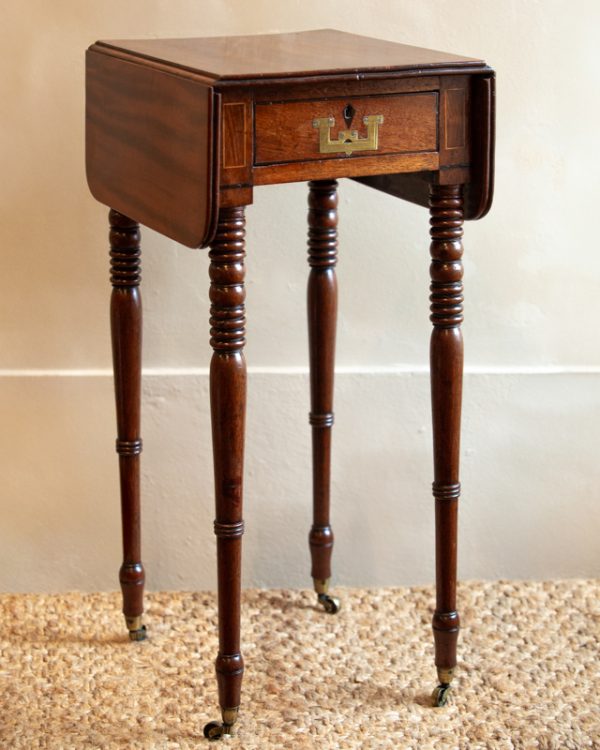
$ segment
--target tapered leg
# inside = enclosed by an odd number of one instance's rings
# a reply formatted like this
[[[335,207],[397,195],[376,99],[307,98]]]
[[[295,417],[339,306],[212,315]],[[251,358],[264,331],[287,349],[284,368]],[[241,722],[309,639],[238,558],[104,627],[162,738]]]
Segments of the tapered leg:
[[[339,608],[339,600],[329,595],[328,590],[331,573],[331,558],[334,538],[330,523],[330,477],[331,435],[334,418],[333,409],[334,364],[337,309],[337,284],[335,270],[337,259],[337,183],[334,179],[309,182],[308,243],[308,260],[310,267],[307,294],[310,368],[311,410],[309,420],[312,427],[313,469],[313,522],[309,536],[312,565],[312,574],[315,590],[326,611],[334,614]]]
[[[241,547],[243,527],[242,517],[244,441],[246,396],[246,366],[243,351],[245,341],[244,274],[245,223],[243,207],[220,209],[217,232],[210,251],[211,345],[214,351],[210,369],[210,388],[215,487],[216,518],[214,528],[217,539],[219,645],[216,668],[222,722],[212,722],[206,725],[204,732],[209,739],[216,739],[229,732],[237,717],[244,665],[240,647]]]
[[[147,631],[142,623],[144,582],[144,571],[141,560],[140,517],[140,470],[139,463],[142,446],[140,431],[142,314],[140,290],[140,236],[138,223],[112,209],[109,214],[110,232],[111,281],[113,288],[111,299],[111,326],[118,437],[115,444],[119,456],[123,544],[123,561],[119,576],[123,597],[123,609],[130,638],[134,640],[144,640]]]
[[[463,344],[460,326],[463,320],[462,249],[463,221],[462,185],[437,186],[433,185],[430,192],[431,256],[431,320],[433,324],[430,353],[431,388],[433,425],[434,467],[433,493],[435,500],[436,548],[436,605],[433,621],[435,657],[439,683],[433,695],[434,706],[444,705],[456,666],[456,651],[459,628],[459,617],[456,607],[457,545],[457,513],[460,490],[459,475],[460,430],[463,360]]]

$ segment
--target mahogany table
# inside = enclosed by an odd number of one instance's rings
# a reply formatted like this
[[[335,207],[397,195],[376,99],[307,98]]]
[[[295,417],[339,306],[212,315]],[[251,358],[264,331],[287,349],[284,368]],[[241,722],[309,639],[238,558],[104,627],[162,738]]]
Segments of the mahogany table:
[[[238,713],[244,664],[240,649],[240,585],[244,432],[246,392],[244,285],[244,207],[252,203],[254,186],[308,180],[308,315],[313,455],[313,523],[309,536],[314,587],[326,611],[336,613],[340,603],[328,593],[333,536],[330,524],[330,459],[336,314],[337,178],[348,177],[396,197],[429,207],[431,243],[431,376],[436,536],[436,604],[433,622],[438,686],[433,693],[433,705],[444,705],[455,667],[459,618],[456,608],[457,503],[459,495],[459,450],[463,349],[460,326],[463,319],[462,252],[463,219],[480,219],[492,203],[494,130],[494,73],[483,61],[329,30],[261,36],[97,42],[87,52],[86,166],[89,188],[96,199],[110,207],[111,319],[118,433],[124,556],[120,576],[127,627],[132,640],[144,639],[143,610],[144,569],[141,562],[139,477],[142,314],[141,310],[139,222],[191,248],[210,246],[211,346],[210,390],[215,484],[218,579],[219,649],[216,666],[222,721],[207,724],[204,735],[213,740],[230,731]]]

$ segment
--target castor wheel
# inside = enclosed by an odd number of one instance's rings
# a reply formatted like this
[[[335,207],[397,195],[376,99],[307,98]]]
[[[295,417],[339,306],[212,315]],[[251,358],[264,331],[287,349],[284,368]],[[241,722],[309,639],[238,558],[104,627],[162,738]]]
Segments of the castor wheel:
[[[340,601],[337,597],[331,596],[327,594],[318,594],[318,600],[323,606],[326,612],[330,614],[336,614],[339,610],[341,605]]]
[[[230,734],[231,726],[217,721],[213,721],[206,724],[204,728],[204,736],[210,741],[215,741],[221,739],[226,734]]]
[[[446,705],[450,691],[450,684],[439,684],[434,690],[432,694],[432,701],[433,707],[442,707]]]
[[[146,626],[142,624],[142,627],[138,629],[128,631],[130,641],[142,641],[146,639],[147,635]]]
[[[142,616],[132,617],[133,618],[125,617],[128,630],[129,638],[132,641],[142,641],[146,639],[147,635],[146,626],[142,622]]]
[[[233,708],[222,708],[221,710],[223,722],[213,721],[206,724],[203,731],[205,737],[210,741],[215,741],[220,739],[225,735],[230,735],[233,726],[237,719],[238,711],[238,707]]]

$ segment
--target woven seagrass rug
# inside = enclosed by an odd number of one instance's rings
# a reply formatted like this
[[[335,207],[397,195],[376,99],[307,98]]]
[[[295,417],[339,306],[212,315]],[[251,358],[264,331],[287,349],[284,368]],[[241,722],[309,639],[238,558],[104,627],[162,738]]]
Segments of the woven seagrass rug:
[[[449,704],[440,710],[429,707],[429,694],[434,684],[430,620],[434,592],[430,588],[338,589],[344,603],[339,615],[328,615],[316,606],[312,591],[253,590],[244,592],[243,649],[246,662],[242,709],[234,736],[221,741],[222,748],[393,748],[397,750],[577,750],[600,747],[600,581],[573,580],[540,583],[522,582],[471,583],[459,586],[463,627],[460,639],[460,668]],[[213,668],[216,646],[215,596],[207,593],[149,593],[147,599],[148,641],[131,644],[124,631],[118,594],[1,595],[0,599],[0,747],[4,750],[70,750],[79,748],[165,750],[217,747],[203,738],[203,723],[219,717]]]

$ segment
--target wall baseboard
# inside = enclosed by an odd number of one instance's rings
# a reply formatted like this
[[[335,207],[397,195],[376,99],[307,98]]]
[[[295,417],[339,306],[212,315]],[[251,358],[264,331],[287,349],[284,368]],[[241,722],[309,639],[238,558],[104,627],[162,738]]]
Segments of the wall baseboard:
[[[530,366],[508,365],[465,365],[465,374],[492,375],[560,375],[579,374],[600,375],[600,366],[576,365],[550,365]],[[113,377],[112,368],[64,369],[14,369],[0,369],[0,378],[5,377]],[[360,365],[336,367],[336,375],[354,374],[392,375],[397,374],[421,374],[430,372],[427,364],[398,364],[396,365],[366,366]],[[143,377],[184,376],[208,376],[210,367],[148,367],[143,369]],[[300,366],[248,366],[248,373],[260,375],[299,375],[308,374],[308,368]]]

